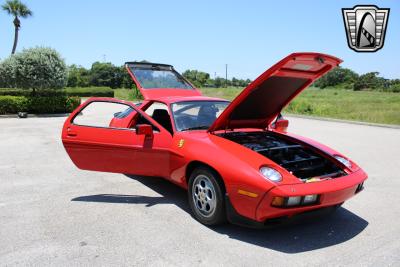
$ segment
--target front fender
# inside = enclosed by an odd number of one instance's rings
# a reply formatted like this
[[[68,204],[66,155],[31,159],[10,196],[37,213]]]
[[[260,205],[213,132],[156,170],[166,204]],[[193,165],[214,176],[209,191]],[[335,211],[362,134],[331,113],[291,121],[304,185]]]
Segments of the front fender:
[[[259,171],[260,166],[265,165],[275,165],[273,162],[253,151],[223,138],[207,133],[203,133],[191,134],[187,133],[182,135],[178,134],[174,136],[174,143],[178,144],[183,142],[184,144],[178,151],[187,161],[187,166],[190,162],[195,161],[201,162],[215,169],[220,175],[225,185],[226,193],[230,200],[234,208],[240,215],[254,219],[257,207],[266,192],[277,185],[263,178]]]

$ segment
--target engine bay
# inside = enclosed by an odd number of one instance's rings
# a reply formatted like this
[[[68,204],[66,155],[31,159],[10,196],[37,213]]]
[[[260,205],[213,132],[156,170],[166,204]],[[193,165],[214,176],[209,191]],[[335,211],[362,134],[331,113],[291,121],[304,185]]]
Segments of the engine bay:
[[[270,159],[282,167],[304,182],[306,182],[310,179],[317,178],[322,180],[336,178],[347,174],[336,164],[336,163],[320,154],[310,148],[287,137],[284,137],[276,133],[264,131],[266,132],[230,132],[219,134],[217,135],[219,136],[244,146]]]

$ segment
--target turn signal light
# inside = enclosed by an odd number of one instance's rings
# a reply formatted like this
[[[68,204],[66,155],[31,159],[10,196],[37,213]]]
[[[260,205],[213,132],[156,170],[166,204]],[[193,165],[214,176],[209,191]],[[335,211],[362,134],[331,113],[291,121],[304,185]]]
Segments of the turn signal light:
[[[283,206],[285,202],[285,198],[281,197],[274,197],[272,202],[272,206],[274,206],[278,207]]]
[[[292,207],[305,206],[310,205],[317,204],[319,199],[319,195],[304,195],[306,196],[302,196],[282,197],[278,196],[273,198],[271,205],[277,207]]]

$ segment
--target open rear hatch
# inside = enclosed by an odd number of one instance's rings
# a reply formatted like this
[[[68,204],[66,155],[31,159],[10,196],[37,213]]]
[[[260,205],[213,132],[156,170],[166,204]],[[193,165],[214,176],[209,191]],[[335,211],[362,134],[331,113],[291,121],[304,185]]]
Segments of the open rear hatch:
[[[194,86],[176,71],[171,65],[145,62],[127,62],[125,65],[128,72],[143,96],[145,100],[156,99],[163,97],[174,96],[200,96],[201,94]]]
[[[317,79],[342,62],[341,60],[335,57],[318,53],[293,53],[280,61],[266,71],[250,84],[239,94],[210,127],[209,131],[213,131],[240,128],[256,128],[265,129],[279,113],[292,99],[306,88]]]

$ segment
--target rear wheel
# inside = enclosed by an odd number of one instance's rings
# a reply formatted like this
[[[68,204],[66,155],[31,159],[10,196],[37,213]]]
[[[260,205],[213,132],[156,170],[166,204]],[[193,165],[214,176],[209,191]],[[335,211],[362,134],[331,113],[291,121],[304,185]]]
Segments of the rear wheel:
[[[214,171],[205,167],[197,167],[191,174],[189,180],[189,184],[188,197],[190,206],[194,216],[200,223],[207,225],[217,225],[226,221],[225,205],[224,200],[223,188],[218,179],[218,174]]]

